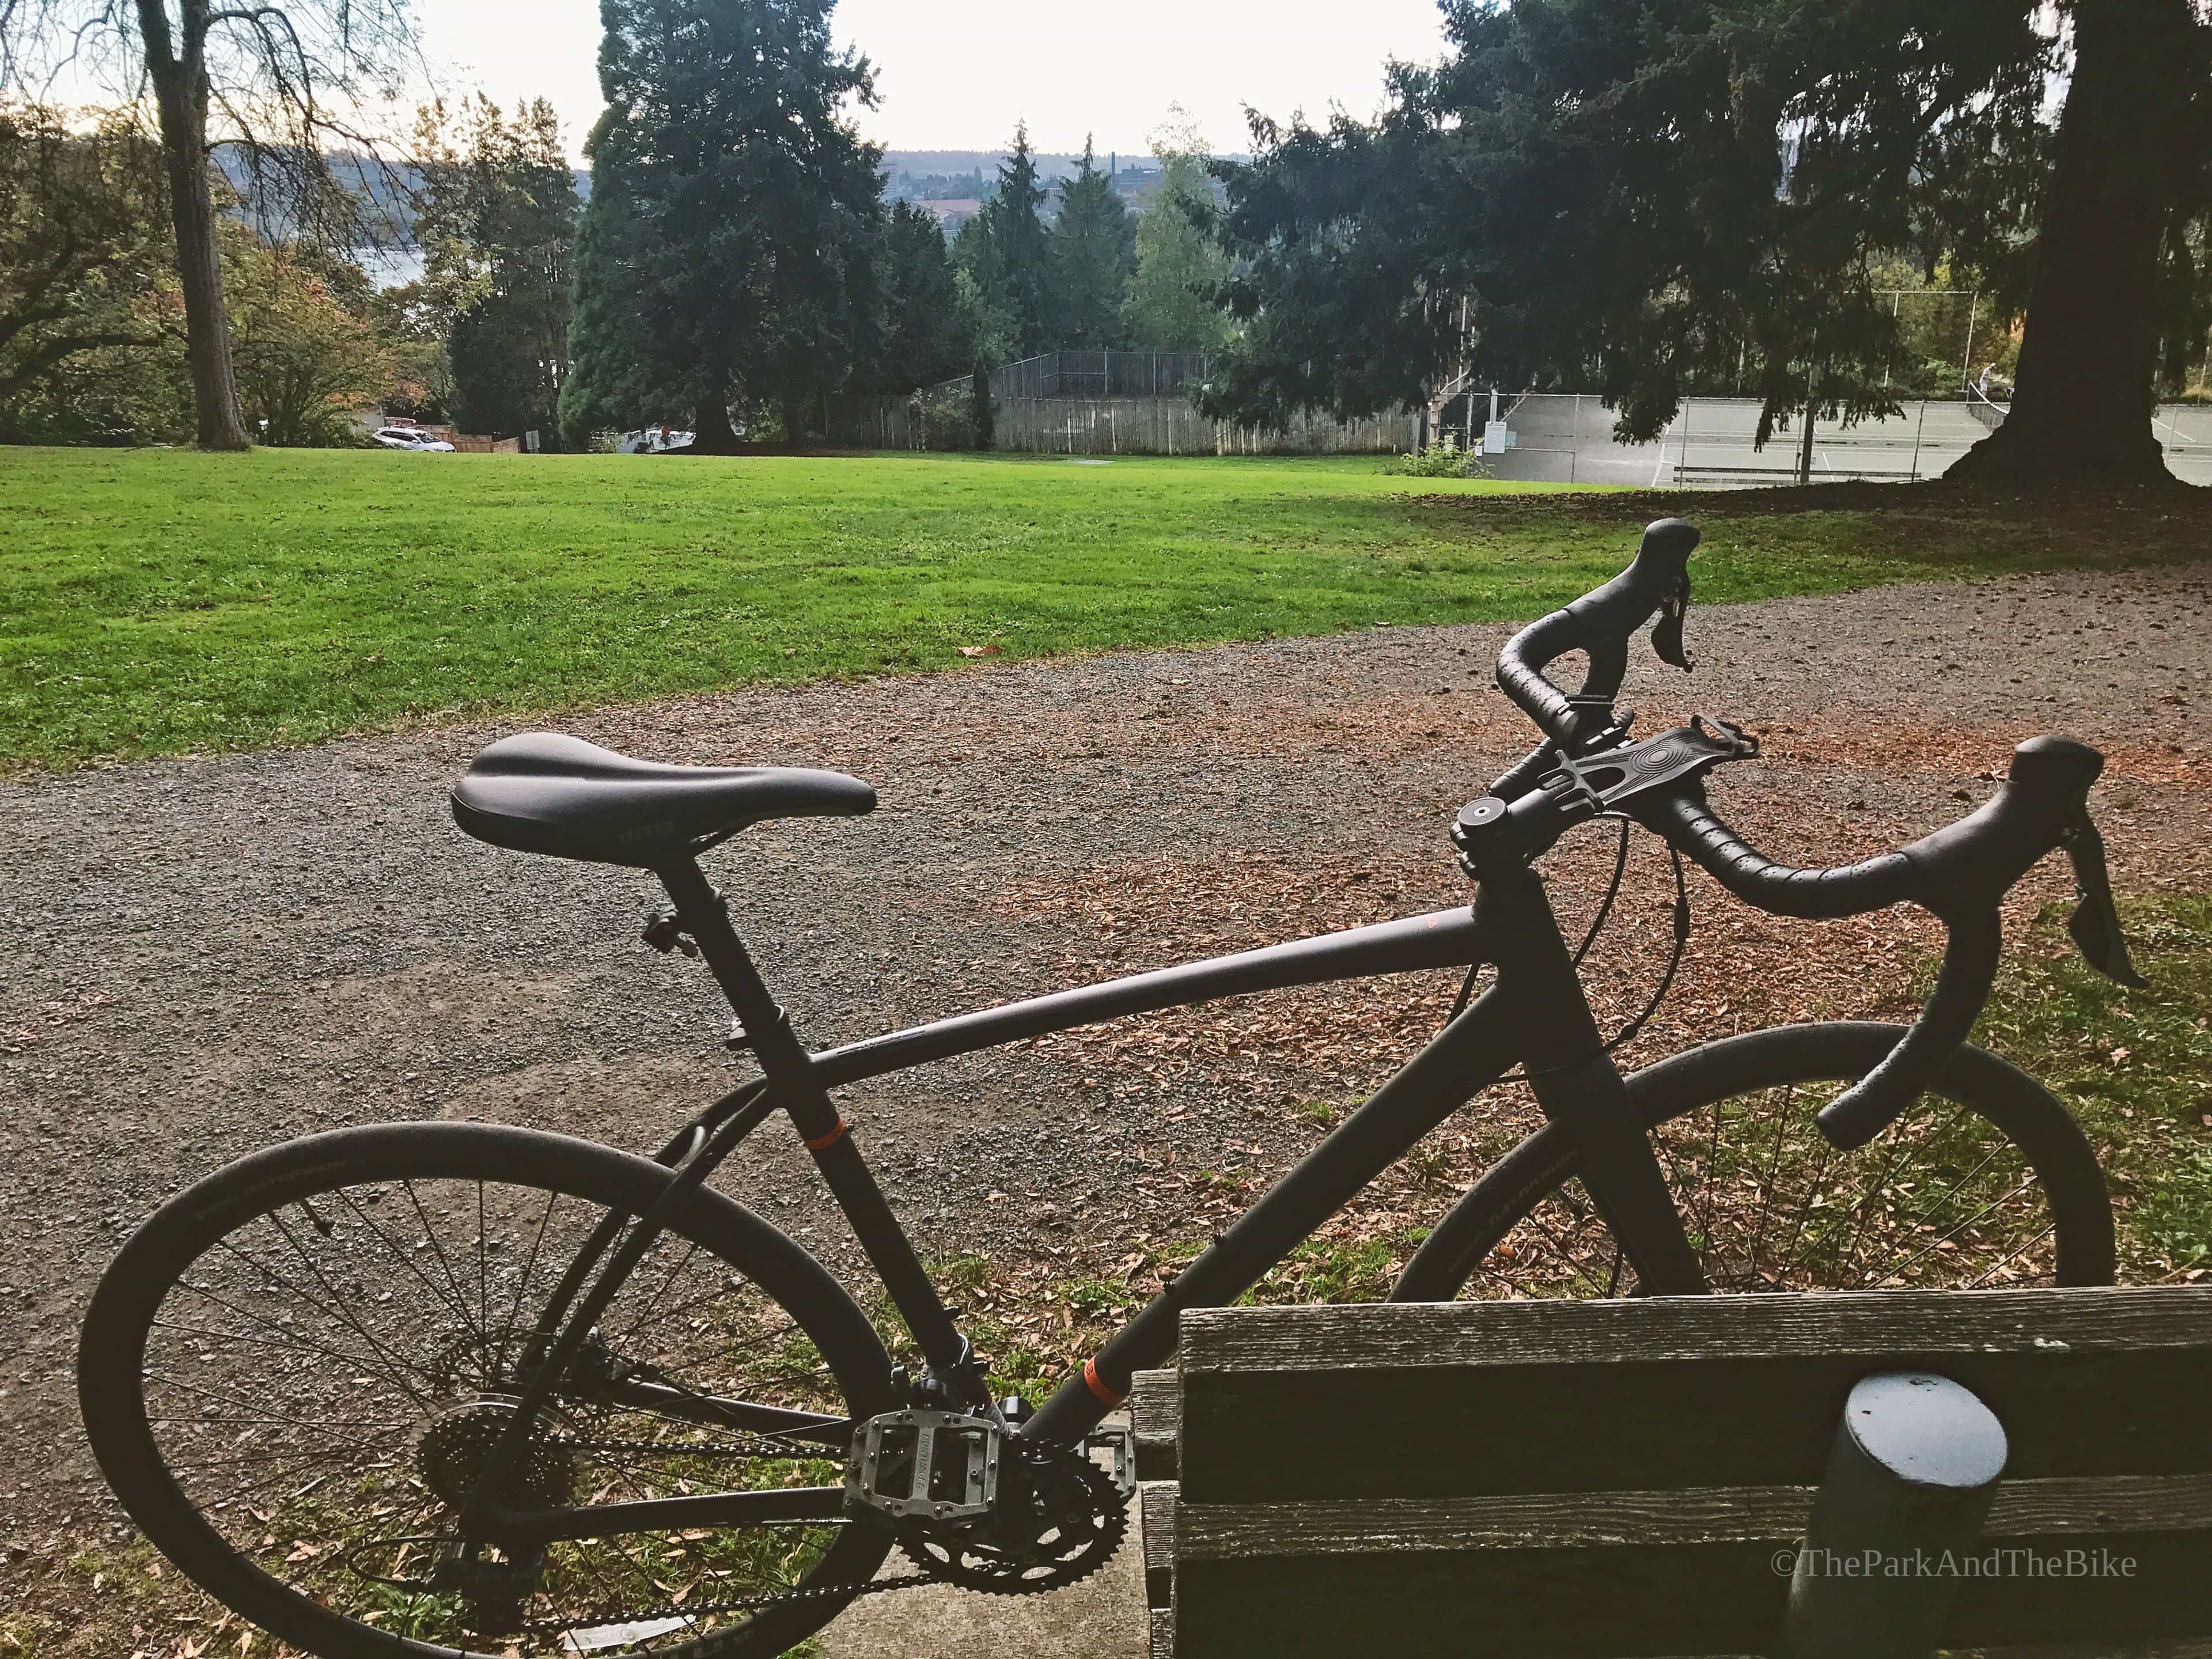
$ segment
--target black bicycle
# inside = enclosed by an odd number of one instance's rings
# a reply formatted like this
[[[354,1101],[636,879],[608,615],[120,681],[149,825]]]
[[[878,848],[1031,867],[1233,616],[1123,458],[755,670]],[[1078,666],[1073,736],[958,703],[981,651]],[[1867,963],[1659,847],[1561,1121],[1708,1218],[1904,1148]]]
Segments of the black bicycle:
[[[1706,775],[1757,753],[1753,739],[1717,720],[1635,741],[1613,705],[1636,630],[1680,667],[1694,528],[1662,520],[1624,574],[1514,637],[1497,675],[1545,738],[1451,828],[1474,898],[1468,906],[1064,991],[817,1053],[770,994],[697,856],[762,819],[867,812],[868,786],[826,771],[658,766],[558,735],[516,736],[484,750],[453,793],[460,827],[501,847],[649,869],[674,902],[645,939],[698,954],[726,994],[760,1074],[702,1111],[651,1159],[546,1133],[471,1123],[399,1123],[320,1134],[247,1157],[176,1196],[138,1230],[102,1279],[82,1337],[80,1397],[100,1466],[145,1534],[213,1596],[283,1639],[332,1659],[402,1655],[775,1654],[806,1640],[857,1596],[932,1579],[1002,1594],[1045,1590],[1092,1572],[1121,1542],[1132,1483],[1127,1431],[1106,1425],[1136,1371],[1170,1355],[1180,1310],[1231,1302],[1458,1108],[1509,1074],[1525,1079],[1548,1121],[1462,1197],[1405,1266],[1396,1299],[2109,1282],[2115,1246],[2103,1177],[2077,1126],[2037,1082],[1965,1040],[1998,967],[2000,901],[2033,863],[2063,847],[2082,890],[2073,935],[2099,969],[2135,984],[2086,803],[2100,756],[2061,737],[2023,743],[1992,800],[1905,850],[1831,871],[1784,868],[1745,845],[1706,805]],[[1068,1028],[1235,994],[1462,966],[1467,983],[1445,1028],[1039,1407],[995,1394],[832,1103],[840,1085]],[[1833,919],[1912,902],[1948,926],[1941,975],[1917,1024],[1790,1026],[1707,1044],[1626,1078],[1615,1067],[1534,862],[1572,828],[1603,817],[1644,827],[1674,848],[1675,963],[1689,931],[1684,856],[1747,902],[1783,916]],[[789,1117],[887,1290],[920,1358],[902,1368],[848,1293],[799,1244],[705,1182],[775,1113]],[[1563,692],[1544,671],[1571,651],[1589,660],[1580,691]]]

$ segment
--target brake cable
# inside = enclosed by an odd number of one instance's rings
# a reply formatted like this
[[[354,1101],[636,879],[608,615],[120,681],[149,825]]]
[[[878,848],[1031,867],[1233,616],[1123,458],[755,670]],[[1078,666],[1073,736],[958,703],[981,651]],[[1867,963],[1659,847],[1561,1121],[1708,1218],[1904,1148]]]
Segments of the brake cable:
[[[1664,1002],[1684,958],[1692,928],[1688,890],[1680,851],[1668,842],[1675,887],[1671,957],[1657,988],[1644,1008],[1602,1046],[1608,1054],[1633,1041]],[[1607,921],[1623,883],[1633,820],[1627,814],[1607,812],[1600,816],[1620,820],[1621,832],[1610,881],[1591,924],[1571,958],[1571,965],[1578,970]],[[1468,1008],[1484,962],[1479,959],[1470,964],[1446,1022],[1447,1026]],[[1526,1081],[1526,1073],[1518,1068],[1498,1078],[1498,1082]]]

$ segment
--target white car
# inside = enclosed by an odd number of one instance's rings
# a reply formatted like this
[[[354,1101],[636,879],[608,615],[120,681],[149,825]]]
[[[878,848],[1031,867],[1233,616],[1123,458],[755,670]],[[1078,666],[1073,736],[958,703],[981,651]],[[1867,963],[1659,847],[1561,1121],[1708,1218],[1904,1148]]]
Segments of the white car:
[[[378,444],[387,448],[428,453],[454,453],[454,446],[422,429],[407,427],[386,427],[374,431],[373,436]]]

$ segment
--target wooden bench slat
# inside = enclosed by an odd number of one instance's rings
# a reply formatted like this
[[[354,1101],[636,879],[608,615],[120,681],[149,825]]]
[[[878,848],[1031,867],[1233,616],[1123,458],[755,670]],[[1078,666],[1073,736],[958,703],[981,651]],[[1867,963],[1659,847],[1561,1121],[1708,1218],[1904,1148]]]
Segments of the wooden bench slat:
[[[1274,1558],[1184,1562],[1174,1589],[1176,1646],[1186,1654],[1504,1652],[1520,1659],[1545,1656],[1739,1655],[1777,1650],[1788,1579],[1774,1569],[1774,1546],[1758,1542],[1676,1548],[1503,1549],[1307,1557],[1291,1566]],[[2212,1626],[2212,1581],[2203,1533],[2146,1534],[2126,1541],[2136,1576],[1962,1578],[1944,1641],[1949,1648],[2105,1640],[2107,1644],[2188,1638]]]
[[[1147,1563],[1188,1560],[1492,1548],[1559,1548],[1793,1541],[1802,1534],[1814,1500],[1814,1487],[1717,1488],[1640,1492],[1249,1504],[1184,1504],[1165,1484],[1148,1489],[1146,1509]],[[2106,1477],[2001,1483],[1984,1532],[1991,1539],[2065,1537],[2212,1529],[2212,1475],[2179,1477]]]
[[[1164,1609],[1170,1605],[1176,1558],[1177,1509],[1176,1487],[1170,1482],[1141,1486],[1138,1498],[1142,1534],[1147,1607]]]
[[[1150,1370],[1133,1375],[1129,1407],[1136,1446],[1136,1475],[1139,1481],[1170,1480],[1176,1479],[1178,1437],[1181,1425],[1181,1387],[1179,1376],[1172,1370]]]
[[[1453,1367],[1636,1364],[1773,1357],[2028,1352],[2113,1353],[2166,1348],[2212,1348],[2212,1289],[2161,1286],[1957,1292],[1908,1291],[1805,1295],[1751,1295],[1607,1301],[1561,1300],[1188,1310],[1181,1315],[1179,1368],[1182,1374]]]

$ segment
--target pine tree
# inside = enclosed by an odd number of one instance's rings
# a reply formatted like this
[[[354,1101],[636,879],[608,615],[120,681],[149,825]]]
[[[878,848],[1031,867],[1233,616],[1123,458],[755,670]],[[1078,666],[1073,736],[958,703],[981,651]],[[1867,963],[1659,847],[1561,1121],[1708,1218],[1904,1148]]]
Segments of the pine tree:
[[[1443,61],[1394,75],[1391,105],[1375,122],[1255,124],[1255,163],[1228,169],[1220,233],[1238,262],[1229,299],[1247,330],[1204,400],[1217,418],[1274,425],[1316,405],[1348,416],[1415,402],[1461,371],[1496,383],[1592,389],[1617,410],[1621,436],[1648,441],[1668,427],[1691,387],[1745,379],[1762,400],[1760,435],[1806,412],[1850,422],[1895,408],[1892,378],[1910,368],[1901,322],[1869,275],[1886,258],[1966,273],[2025,319],[2011,415],[1946,475],[1953,482],[2155,478],[2162,471],[2151,424],[2160,316],[2185,315],[2185,293],[2160,293],[2161,259],[2204,215],[2212,145],[2212,21],[2187,0],[1674,0],[1659,9],[1583,0],[1448,1]],[[2193,264],[2166,258],[2169,283],[2194,283]]]
[[[868,384],[879,392],[903,392],[953,379],[972,366],[976,357],[975,328],[951,258],[940,224],[934,216],[904,201],[894,204],[886,225],[884,259],[884,318],[880,343],[865,373]]]
[[[1127,333],[1123,314],[1128,280],[1134,269],[1134,228],[1130,214],[1107,175],[1096,167],[1092,143],[1088,137],[1079,173],[1061,188],[1059,215],[1050,235],[1048,342],[1054,347],[1085,349],[1115,349],[1126,344]]]
[[[1049,243],[1041,210],[1045,198],[1024,124],[1018,125],[1012,153],[1000,165],[994,191],[963,230],[958,244],[963,262],[1002,331],[1006,349],[1024,357],[1046,349]]]
[[[572,442],[591,431],[691,413],[702,453],[735,447],[730,410],[779,412],[787,440],[799,441],[818,395],[835,389],[875,349],[881,319],[880,264],[884,234],[879,149],[861,142],[846,113],[848,101],[872,102],[872,73],[863,58],[835,50],[828,21],[835,0],[602,0],[601,82],[607,106],[586,148],[594,164],[593,190],[578,238],[572,371],[561,398],[562,428]]]

